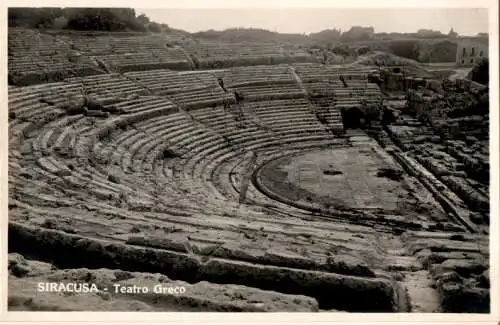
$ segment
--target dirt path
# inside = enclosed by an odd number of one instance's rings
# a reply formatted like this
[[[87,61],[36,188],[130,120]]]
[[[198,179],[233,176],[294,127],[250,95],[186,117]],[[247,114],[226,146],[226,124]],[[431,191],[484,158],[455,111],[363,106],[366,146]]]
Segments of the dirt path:
[[[453,70],[455,71],[450,77],[449,75],[449,80],[454,81],[457,79],[466,79],[468,74],[472,69],[473,68],[459,68],[461,69],[457,69]]]

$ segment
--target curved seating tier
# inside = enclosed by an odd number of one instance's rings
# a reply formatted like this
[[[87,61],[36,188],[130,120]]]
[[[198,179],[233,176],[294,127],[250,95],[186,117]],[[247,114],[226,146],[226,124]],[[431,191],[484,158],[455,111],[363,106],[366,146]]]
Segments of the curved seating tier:
[[[187,49],[198,57],[201,63],[219,60],[238,60],[242,62],[252,63],[252,58],[257,62],[264,62],[270,59],[275,59],[277,64],[282,59],[286,64],[287,60],[292,60],[295,62],[302,62],[313,59],[308,53],[295,47],[283,47],[276,43],[252,42],[224,42],[204,40],[199,40],[190,45],[186,45]]]
[[[56,37],[36,30],[17,28],[9,28],[8,39],[9,65],[8,63],[9,79],[9,83],[24,84],[34,84],[46,81],[62,79],[60,77],[69,74],[76,74],[91,75],[99,73],[98,69],[88,57],[77,55],[70,45]]]
[[[339,80],[340,75],[341,77],[342,75],[347,82],[351,81],[360,80],[367,80],[367,75],[374,71],[374,69],[366,66],[362,67],[352,67],[341,65],[321,65],[312,63],[308,63],[302,64],[298,63],[293,65],[296,72],[304,82],[311,80]]]
[[[126,72],[166,68],[176,70],[190,70],[202,68],[254,65],[265,65],[313,61],[313,57],[303,50],[293,46],[281,46],[276,43],[246,42],[218,42],[202,40],[194,40],[189,37],[174,32],[165,34],[118,33],[108,34],[65,31],[61,33],[20,28],[9,28],[8,46],[9,52],[9,83],[27,85],[60,80],[65,77],[73,75],[89,75],[100,74],[104,69],[101,63],[115,71]]]
[[[120,33],[106,34],[101,35],[97,34],[93,37],[89,37],[82,33],[76,32],[64,35],[58,35],[61,39],[70,44],[74,47],[82,51],[91,55],[110,54],[125,54],[133,52],[135,48],[139,50],[134,52],[146,52],[153,53],[174,59],[187,59],[175,48],[166,48],[165,44],[171,39],[169,37],[161,35],[146,35],[138,33],[135,35],[124,34]]]
[[[147,70],[163,68],[182,70],[187,70],[191,69],[191,65],[185,56],[184,52],[179,49],[175,49],[177,50],[153,52],[146,52],[118,54],[107,54],[98,56],[98,58],[110,67],[118,71],[123,72],[141,70]]]
[[[223,79],[226,85],[235,87],[242,83],[242,85],[249,84],[253,84],[261,82],[267,83],[276,82],[290,82],[294,80],[290,73],[288,65],[273,65],[271,66],[261,66],[239,67],[228,69],[215,70],[213,73],[218,77]]]
[[[20,28],[9,28],[8,46],[9,56],[9,76],[12,83],[24,85],[34,84],[46,81],[57,81],[70,75],[92,75],[102,73],[102,67],[97,63],[96,59],[117,71],[123,72],[127,71],[166,68],[180,70],[189,70],[193,68],[191,60],[183,49],[177,46],[166,46],[171,40],[169,36],[139,34],[131,35],[117,33],[113,36],[96,34],[92,36],[77,32],[60,34]]]
[[[59,177],[65,177],[71,186],[89,188],[88,195],[105,200],[111,198],[115,200],[126,194],[130,197],[138,176],[156,184],[166,184],[172,178],[181,177],[196,190],[195,201],[205,193],[210,193],[215,198],[226,200],[224,191],[207,179],[217,176],[215,170],[220,170],[219,163],[233,161],[246,150],[268,151],[277,148],[307,147],[306,143],[324,145],[334,140],[326,126],[320,123],[312,112],[304,91],[286,64],[272,67],[262,66],[199,72],[175,72],[167,70],[157,70],[66,79],[62,82],[10,89],[9,100],[10,110],[16,114],[16,119],[11,122],[11,133],[25,138],[35,125],[41,125],[37,119],[51,109],[58,114],[42,122],[48,127],[33,133],[31,149],[38,168],[45,173]],[[78,98],[82,93],[82,89],[93,98],[105,103],[105,107],[111,105],[121,113],[121,117],[95,118],[80,115],[56,119],[65,115],[62,109],[67,97]],[[243,119],[237,122],[234,105],[229,111],[220,106],[227,96],[217,82],[217,77],[222,77],[228,89],[242,89],[245,95],[268,93],[276,95],[275,87],[283,87],[283,98],[265,101],[247,100],[240,104]],[[127,179],[120,182],[124,187],[118,186],[108,179],[110,169]],[[145,186],[142,195],[134,194],[138,200],[153,201],[154,195]],[[178,103],[189,109],[188,116],[177,108]],[[178,195],[183,191],[175,186],[167,190]],[[94,179],[90,184],[87,179],[90,174],[101,176],[99,180]],[[76,167],[84,166],[84,173],[79,175]],[[286,99],[290,92],[295,92],[297,97]],[[164,156],[167,151],[174,157]]]

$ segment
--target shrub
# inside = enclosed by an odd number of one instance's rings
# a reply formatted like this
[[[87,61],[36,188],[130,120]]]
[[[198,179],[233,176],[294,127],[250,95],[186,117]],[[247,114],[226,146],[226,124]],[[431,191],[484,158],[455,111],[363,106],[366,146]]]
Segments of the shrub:
[[[370,48],[367,46],[363,46],[365,47],[361,47],[357,49],[358,56],[359,55],[363,55],[368,53],[369,51],[370,53]]]
[[[470,74],[471,80],[483,84],[488,84],[489,82],[489,60],[486,58],[483,59],[478,61],[474,67],[473,68]]]
[[[150,32],[161,33],[162,31],[161,25],[157,23],[153,22],[148,24],[148,29]]]

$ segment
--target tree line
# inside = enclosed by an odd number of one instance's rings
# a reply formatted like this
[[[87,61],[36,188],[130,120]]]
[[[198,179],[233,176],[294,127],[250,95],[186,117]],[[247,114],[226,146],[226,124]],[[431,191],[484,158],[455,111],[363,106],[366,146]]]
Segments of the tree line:
[[[19,27],[49,29],[65,29],[87,31],[122,31],[151,32],[167,32],[171,30],[167,24],[160,24],[153,22],[144,14],[137,16],[135,10],[130,8],[56,8],[52,7],[34,8],[18,8],[12,7],[8,9],[8,27]]]

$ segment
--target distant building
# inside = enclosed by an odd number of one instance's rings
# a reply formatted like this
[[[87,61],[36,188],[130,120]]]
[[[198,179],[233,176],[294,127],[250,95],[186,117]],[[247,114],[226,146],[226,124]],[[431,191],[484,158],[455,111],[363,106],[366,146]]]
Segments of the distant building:
[[[419,29],[417,32],[418,37],[425,38],[442,38],[447,36],[441,33],[441,32],[437,30],[425,29]]]
[[[486,58],[488,57],[488,45],[487,43],[472,39],[462,40],[458,41],[457,45],[456,62],[457,65],[466,66],[475,64],[479,59]]]
[[[458,37],[458,33],[455,32],[453,28],[452,27],[448,34],[448,37],[451,38],[456,38]]]

